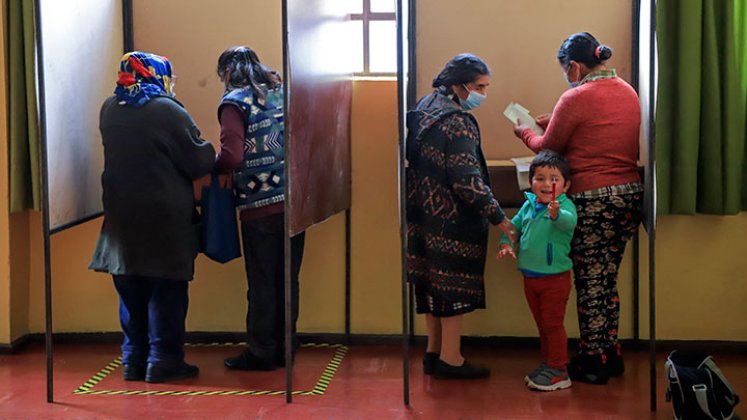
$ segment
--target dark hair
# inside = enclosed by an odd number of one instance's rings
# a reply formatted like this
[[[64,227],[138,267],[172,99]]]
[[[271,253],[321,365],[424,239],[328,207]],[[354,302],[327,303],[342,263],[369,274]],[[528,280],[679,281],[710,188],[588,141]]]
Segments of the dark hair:
[[[570,180],[571,172],[570,166],[565,158],[558,153],[548,149],[543,149],[532,161],[529,170],[529,177],[530,181],[533,179],[536,169],[542,167],[549,167],[558,169],[566,182]]]
[[[456,56],[450,60],[432,82],[432,87],[437,88],[441,87],[448,88],[455,85],[459,85],[472,82],[482,75],[490,75],[490,70],[485,62],[475,55],[468,53],[463,53]]]
[[[236,88],[240,88],[249,86],[256,95],[264,98],[267,89],[273,89],[282,83],[282,79],[280,75],[277,71],[262,64],[257,54],[251,48],[243,46],[234,46],[225,50],[219,57],[216,72],[221,79],[228,75],[227,85]],[[263,83],[266,87],[261,86]]]
[[[612,49],[608,46],[600,43],[594,36],[587,32],[579,32],[568,37],[562,44],[558,52],[557,57],[562,66],[567,67],[571,60],[579,63],[583,63],[587,68],[593,68],[612,57]]]

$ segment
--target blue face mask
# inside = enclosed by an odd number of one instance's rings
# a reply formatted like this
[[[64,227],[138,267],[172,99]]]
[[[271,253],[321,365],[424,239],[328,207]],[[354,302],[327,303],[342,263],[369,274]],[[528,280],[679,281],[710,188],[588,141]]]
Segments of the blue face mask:
[[[469,93],[467,98],[463,100],[460,97],[460,104],[464,110],[470,110],[476,108],[481,105],[484,100],[485,100],[487,96],[474,91],[469,90],[466,85],[462,85]]]

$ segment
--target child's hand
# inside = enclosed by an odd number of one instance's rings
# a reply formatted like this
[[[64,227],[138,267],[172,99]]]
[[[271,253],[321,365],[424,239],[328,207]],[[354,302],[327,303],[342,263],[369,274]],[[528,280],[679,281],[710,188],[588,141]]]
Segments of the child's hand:
[[[508,244],[503,243],[505,244],[502,244],[498,253],[496,257],[496,259],[502,259],[504,256],[509,255],[514,259],[516,259],[517,258],[515,253],[512,247]]]
[[[507,236],[511,244],[513,245],[517,242],[518,238],[518,234],[514,226],[509,218],[505,217],[498,225],[498,226]]]
[[[555,201],[551,201],[548,205],[548,214],[552,220],[557,220],[559,211],[560,209],[560,205],[558,201],[554,200]]]

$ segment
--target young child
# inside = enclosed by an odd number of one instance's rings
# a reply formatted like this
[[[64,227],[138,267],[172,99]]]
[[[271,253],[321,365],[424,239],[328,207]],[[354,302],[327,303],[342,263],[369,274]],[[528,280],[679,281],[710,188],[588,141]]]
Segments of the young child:
[[[560,154],[544,149],[533,159],[529,172],[532,193],[525,192],[527,200],[512,221],[519,234],[518,249],[514,250],[504,233],[497,259],[509,255],[518,261],[518,267],[524,276],[524,288],[526,297],[540,334],[542,362],[539,367],[525,377],[526,386],[534,390],[551,391],[568,388],[572,385],[567,372],[567,336],[563,324],[566,306],[571,287],[571,273],[570,244],[577,221],[575,206],[565,193],[570,186],[570,169],[567,162]]]

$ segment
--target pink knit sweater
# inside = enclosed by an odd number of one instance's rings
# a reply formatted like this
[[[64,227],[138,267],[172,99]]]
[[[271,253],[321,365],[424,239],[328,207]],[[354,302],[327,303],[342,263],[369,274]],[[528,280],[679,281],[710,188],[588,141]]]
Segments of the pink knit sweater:
[[[635,91],[622,79],[616,77],[592,81],[566,91],[557,102],[547,129],[544,135],[540,136],[527,127],[522,133],[522,140],[534,153],[547,148],[563,154],[568,161],[572,172],[570,194],[613,185],[617,185],[640,181],[637,163],[639,147],[639,134],[641,117],[639,100]]]

